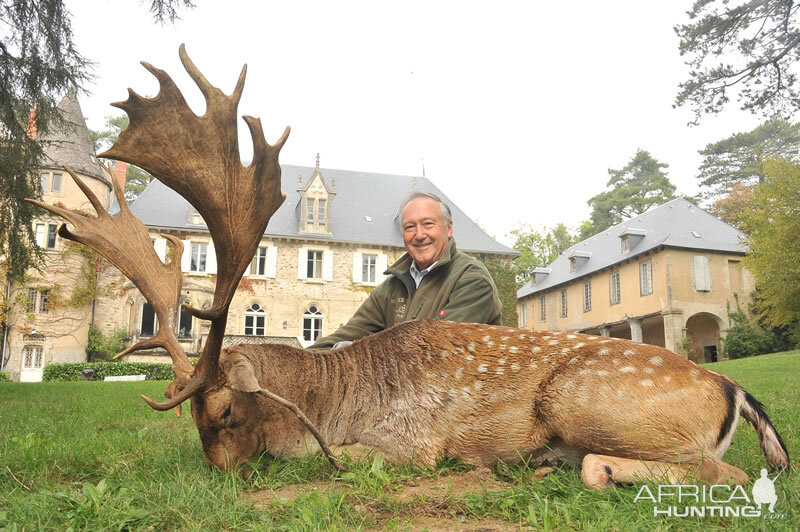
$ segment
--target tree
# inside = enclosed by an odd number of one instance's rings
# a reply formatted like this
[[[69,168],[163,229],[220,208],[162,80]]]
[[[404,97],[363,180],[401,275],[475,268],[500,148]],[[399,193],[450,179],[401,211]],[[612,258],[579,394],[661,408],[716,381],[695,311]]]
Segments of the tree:
[[[98,132],[90,130],[90,135],[94,144],[96,152],[103,151],[109,147],[115,142],[119,135],[129,124],[129,117],[126,115],[112,117],[106,116],[106,129],[102,131]],[[129,203],[135,200],[138,196],[147,186],[154,177],[144,170],[134,165],[129,164],[126,171],[125,198]]]
[[[43,161],[45,144],[33,138],[49,131],[56,131],[65,124],[56,106],[62,95],[69,89],[80,91],[90,76],[91,63],[75,49],[70,18],[62,0],[0,0],[0,85],[0,203],[0,256],[5,258],[4,268],[12,280],[22,279],[27,269],[40,264],[43,257],[35,244],[33,229],[34,207],[22,201],[25,197],[41,198],[41,187],[37,172]],[[157,22],[174,21],[180,6],[193,7],[190,0],[150,0],[150,10]]]
[[[581,238],[587,238],[621,222],[625,219],[641,214],[651,207],[664,203],[675,198],[676,187],[670,182],[665,171],[668,165],[653,158],[647,150],[637,149],[635,154],[624,168],[618,170],[608,169],[610,178],[606,185],[610,189],[591,198],[587,203],[592,209],[590,226],[583,225]]]
[[[746,233],[749,233],[748,220],[750,213],[754,207],[755,192],[754,188],[737,183],[733,187],[727,196],[716,201],[709,210],[713,214],[730,225]]]
[[[522,224],[508,233],[514,238],[513,248],[521,254],[515,261],[517,269],[517,290],[530,279],[532,270],[537,267],[545,267],[559,256],[558,255],[575,243],[577,238],[562,222],[550,228],[543,228],[540,232],[529,224]]]
[[[797,23],[799,4],[791,0],[741,0],[737,3],[726,0],[696,0],[688,14],[691,22],[674,27],[680,40],[679,49],[681,56],[687,56],[686,64],[691,68],[689,79],[680,84],[675,106],[689,105],[694,111],[694,124],[698,123],[703,114],[717,114],[730,102],[730,92],[738,92],[738,101],[743,109],[768,117],[778,114],[785,116],[800,108],[800,92],[797,86],[796,63],[800,56],[800,28]]]
[[[746,240],[750,250],[744,261],[745,266],[753,273],[759,290],[758,306],[761,317],[767,325],[774,327],[787,327],[795,343],[800,341],[800,238],[800,165],[777,159],[765,163],[765,181],[756,187],[754,209],[750,211],[747,222],[750,231]]]
[[[731,192],[733,185],[739,184],[749,187],[763,181],[764,175],[763,165],[767,159],[778,158],[796,162],[800,153],[800,123],[793,124],[783,119],[775,118],[765,122],[750,132],[738,133],[717,142],[709,144],[698,152],[704,157],[698,176],[700,186],[706,189],[702,194],[705,199],[718,198]]]

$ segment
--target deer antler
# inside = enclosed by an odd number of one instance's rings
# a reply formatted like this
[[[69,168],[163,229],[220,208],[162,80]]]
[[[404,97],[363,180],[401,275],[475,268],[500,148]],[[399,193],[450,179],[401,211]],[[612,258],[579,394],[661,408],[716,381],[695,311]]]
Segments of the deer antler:
[[[129,114],[130,123],[111,148],[99,156],[126,161],[145,169],[189,201],[204,219],[214,240],[218,263],[217,282],[212,308],[205,310],[186,307],[193,316],[213,322],[199,363],[190,384],[181,387],[170,402],[158,405],[148,399],[148,404],[158,409],[171,409],[203,387],[203,383],[216,380],[217,365],[229,307],[239,281],[254,254],[270,218],[286,198],[280,191],[280,170],[278,155],[289,134],[288,127],[275,145],[266,144],[260,120],[249,116],[243,117],[250,129],[254,147],[253,161],[247,168],[240,163],[236,124],[236,114],[246,75],[246,65],[242,70],[233,93],[229,97],[210,84],[190,59],[181,44],[180,55],[182,63],[205,97],[207,108],[205,115],[199,117],[191,111],[177,86],[167,73],[143,61],[142,65],[159,80],[160,92],[155,98],[143,98],[130,89],[127,101],[112,104]]]

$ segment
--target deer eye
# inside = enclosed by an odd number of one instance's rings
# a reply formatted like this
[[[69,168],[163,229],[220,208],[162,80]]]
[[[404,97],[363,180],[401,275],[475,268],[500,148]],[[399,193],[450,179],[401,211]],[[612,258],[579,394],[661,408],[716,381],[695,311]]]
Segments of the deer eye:
[[[222,419],[225,426],[228,426],[231,422],[231,406],[229,405],[225,410],[222,415]]]

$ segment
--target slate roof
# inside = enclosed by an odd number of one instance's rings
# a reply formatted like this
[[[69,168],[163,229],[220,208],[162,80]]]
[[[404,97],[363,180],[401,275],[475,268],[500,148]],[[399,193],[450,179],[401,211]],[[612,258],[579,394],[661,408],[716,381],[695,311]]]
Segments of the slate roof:
[[[49,142],[44,151],[47,158],[44,162],[43,167],[61,169],[64,165],[79,173],[96,178],[111,186],[104,175],[97,160],[96,155],[82,111],[74,91],[70,90],[58,105],[66,122],[63,128],[55,128],[37,138]]]
[[[547,266],[553,271],[534,286],[531,280],[516,292],[519,299],[571,281],[632,258],[662,246],[669,247],[745,254],[747,249],[743,242],[743,233],[683,198],[678,198],[631,219],[625,221],[599,234],[589,238],[567,249]],[[640,238],[634,237],[629,240],[631,247],[628,253],[622,254],[619,235],[627,231],[634,236],[638,232],[634,229],[646,229],[646,235]],[[592,252],[589,260],[576,260],[576,272],[570,272],[569,257],[576,252]]]
[[[314,167],[282,165],[282,190],[286,195],[286,200],[269,222],[265,236],[286,237],[325,241],[403,247],[402,237],[396,218],[400,204],[409,192],[415,189],[436,194],[452,208],[454,235],[459,249],[466,251],[517,256],[516,251],[497,242],[486,233],[427,178],[321,168],[321,173],[327,185],[335,189],[335,196],[330,205],[332,235],[299,233],[299,208],[298,175],[305,187],[315,171]],[[186,200],[157,180],[153,180],[131,207],[131,211],[149,227],[198,231],[198,226],[188,223],[190,206]]]

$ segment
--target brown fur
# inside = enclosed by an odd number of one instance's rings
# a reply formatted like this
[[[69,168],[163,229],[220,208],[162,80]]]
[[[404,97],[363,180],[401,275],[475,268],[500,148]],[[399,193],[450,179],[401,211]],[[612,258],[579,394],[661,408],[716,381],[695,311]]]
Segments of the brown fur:
[[[219,369],[226,379],[222,385],[192,398],[192,410],[209,463],[222,468],[237,465],[266,450],[279,458],[317,452],[319,446],[291,412],[255,391],[260,386],[297,404],[332,446],[358,444],[380,450],[392,461],[413,461],[431,467],[439,457],[459,457],[474,465],[531,460],[538,463],[563,459],[577,464],[588,453],[638,461],[701,463],[708,456],[719,462],[730,442],[719,444],[721,430],[730,411],[724,387],[734,385],[738,399],[736,417],[744,402],[744,391],[728,379],[659,347],[624,340],[563,332],[535,332],[496,326],[433,321],[408,322],[368,337],[338,351],[311,352],[280,345],[241,345],[222,351]],[[772,466],[788,466],[788,457],[768,419],[763,419],[773,456],[768,456]],[[727,476],[740,479],[744,474],[732,467]],[[726,422],[734,431],[736,420]]]

